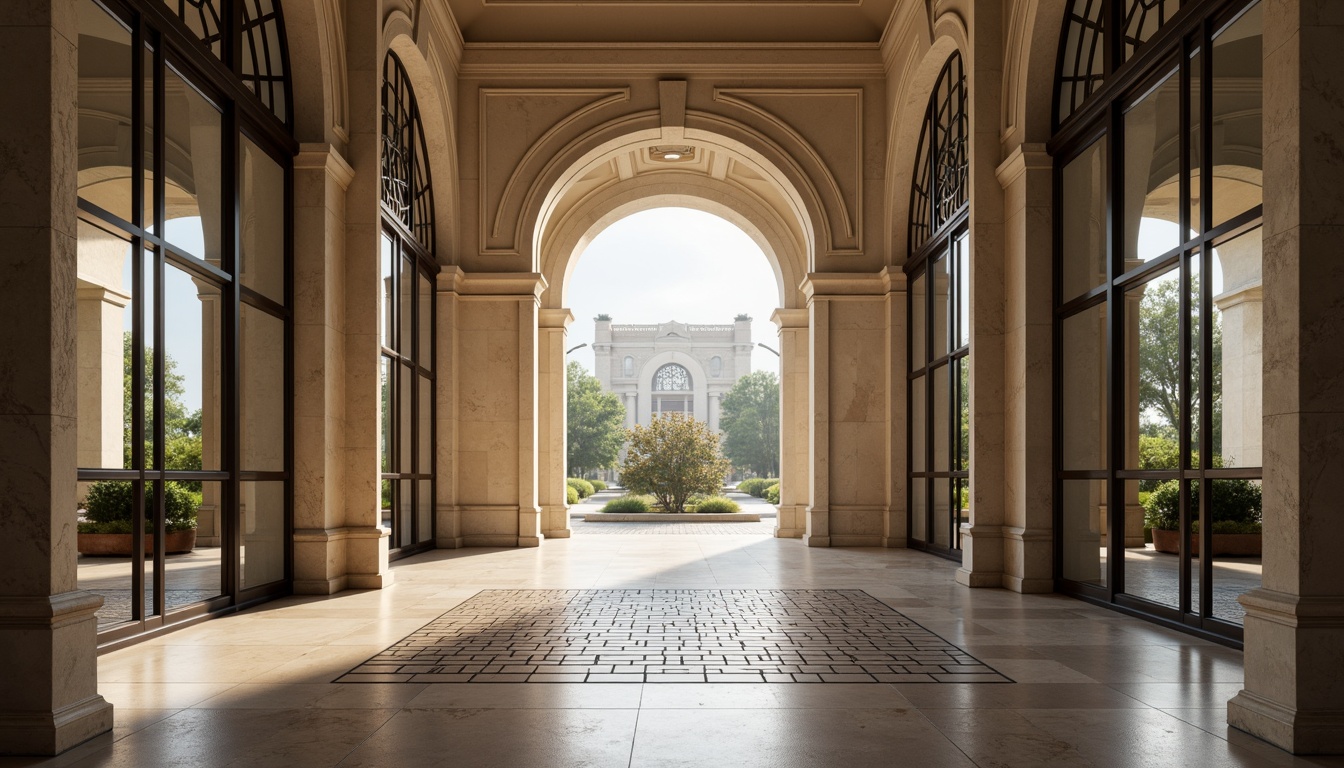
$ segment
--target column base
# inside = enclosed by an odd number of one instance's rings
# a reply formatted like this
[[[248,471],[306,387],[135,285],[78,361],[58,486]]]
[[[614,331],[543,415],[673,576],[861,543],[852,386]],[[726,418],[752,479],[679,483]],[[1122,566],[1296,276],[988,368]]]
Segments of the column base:
[[[1047,578],[1022,578],[1005,574],[1002,581],[1002,587],[1012,591],[1024,594],[1042,594],[1054,592],[1054,580]]]
[[[523,537],[521,536],[517,538],[517,547],[539,547],[544,537],[542,536],[531,536]]]
[[[113,705],[98,694],[54,712],[7,712],[0,716],[0,755],[57,755],[92,738],[113,730]]]
[[[801,539],[805,545],[811,547],[831,547],[830,536],[820,536],[808,534],[804,534]]]
[[[899,537],[884,537],[882,541],[882,546],[885,548],[908,548],[907,538],[904,535]]]
[[[436,540],[436,548],[441,549],[452,549],[463,548],[464,544],[463,537],[438,537]]]
[[[1290,709],[1243,689],[1228,704],[1228,724],[1294,754],[1316,754],[1331,755],[1344,754],[1344,710],[1309,712]]]
[[[561,528],[559,529],[545,530],[541,533],[543,538],[570,538],[572,535],[572,530],[569,528]]]
[[[955,580],[959,584],[973,588],[999,587],[1003,586],[1003,574],[995,572],[974,572],[960,567],[955,573]]]

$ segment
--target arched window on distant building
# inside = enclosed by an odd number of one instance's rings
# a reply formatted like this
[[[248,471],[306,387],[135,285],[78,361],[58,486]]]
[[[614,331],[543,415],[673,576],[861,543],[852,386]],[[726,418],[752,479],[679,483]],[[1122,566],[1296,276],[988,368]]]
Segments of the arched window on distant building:
[[[678,364],[670,363],[660,367],[654,375],[652,388],[651,413],[656,416],[666,413],[678,412],[688,415],[693,414],[693,385],[689,370]]]

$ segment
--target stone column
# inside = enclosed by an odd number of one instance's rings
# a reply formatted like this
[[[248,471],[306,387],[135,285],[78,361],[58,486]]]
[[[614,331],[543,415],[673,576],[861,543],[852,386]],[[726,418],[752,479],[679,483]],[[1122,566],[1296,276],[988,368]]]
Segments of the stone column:
[[[805,513],[810,497],[809,452],[810,439],[809,364],[809,350],[808,311],[804,309],[777,309],[770,318],[778,328],[778,349],[780,353],[780,499],[775,536],[783,538],[801,538],[806,531]]]
[[[1245,594],[1245,687],[1228,705],[1228,723],[1295,753],[1343,753],[1344,745],[1344,561],[1338,552],[1344,539],[1344,377],[1344,265],[1339,258],[1339,244],[1344,238],[1344,192],[1339,183],[1338,135],[1344,132],[1344,103],[1337,95],[1344,87],[1344,16],[1331,0],[1279,0],[1264,13],[1264,401],[1264,563],[1262,587]]]
[[[1052,242],[1052,162],[1043,145],[1019,145],[996,172],[1005,195],[1004,252],[1005,320],[1004,399],[1004,505],[1002,586],[1018,592],[1052,592],[1053,485],[1051,462],[1053,411]]]
[[[343,306],[345,299],[345,196],[355,173],[335,147],[325,144],[304,144],[294,163],[294,240],[294,420],[294,592],[301,594],[330,594],[348,587],[347,548],[353,528],[346,526],[344,503],[345,465],[340,448],[345,438],[344,376],[346,339]],[[364,520],[364,533],[369,534],[369,520]]]
[[[445,267],[438,273],[436,289],[436,411],[435,480],[436,496],[436,547],[445,549],[464,547],[458,494],[457,459],[458,404],[457,397],[458,345],[457,338],[459,297],[455,289],[462,273],[457,267]]]
[[[709,429],[717,433],[719,430],[719,410],[721,394],[717,392],[709,392],[707,395],[707,421]]]
[[[804,541],[810,546],[882,546],[887,504],[887,455],[888,404],[886,392],[888,359],[882,348],[888,337],[886,282],[881,274],[811,273],[803,285],[811,317],[810,338],[812,433],[810,437],[811,461],[808,476],[812,485]]]
[[[467,273],[455,272],[457,358],[464,362],[456,372],[457,404],[456,488],[463,545],[468,546],[538,546],[541,540],[541,511],[538,505],[538,441],[537,414],[539,297],[547,285],[542,275],[534,273]]]
[[[1005,314],[1004,191],[996,173],[1001,160],[1001,105],[1003,71],[1003,5],[999,0],[977,0],[973,3],[970,48],[967,59],[968,103],[971,131],[968,172],[970,208],[969,342],[970,476],[970,524],[961,524],[962,564],[956,575],[957,582],[971,587],[998,587],[1003,583],[1005,502]]]
[[[545,537],[566,538],[571,535],[566,497],[567,459],[567,407],[566,390],[567,382],[565,353],[568,327],[575,317],[569,309],[542,309],[539,313],[537,414],[538,436],[538,496],[542,517],[541,531]]]
[[[890,416],[886,437],[887,469],[887,496],[882,546],[890,548],[906,548],[909,516],[907,507],[909,458],[907,450],[908,411],[907,400],[908,370],[908,290],[904,270],[898,267],[887,267],[882,273],[885,286],[886,348],[886,387],[887,409]]]
[[[11,78],[5,89],[8,118],[0,121],[0,157],[7,158],[0,179],[0,242],[4,243],[4,268],[0,278],[0,435],[0,491],[7,507],[0,520],[0,656],[5,664],[3,694],[0,698],[0,754],[56,754],[112,728],[112,706],[97,693],[96,612],[103,598],[77,590],[75,535],[77,443],[76,232],[76,180],[77,28],[75,4],[69,0],[35,0],[0,5],[0,68],[25,76]]]

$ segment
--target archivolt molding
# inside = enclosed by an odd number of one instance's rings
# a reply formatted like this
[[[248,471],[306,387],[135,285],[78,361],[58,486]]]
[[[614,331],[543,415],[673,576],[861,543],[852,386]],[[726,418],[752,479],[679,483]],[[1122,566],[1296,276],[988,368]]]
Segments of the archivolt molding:
[[[299,141],[330,143],[342,148],[349,140],[349,121],[345,21],[340,5],[327,0],[285,0],[283,7],[285,17],[287,41],[291,56],[296,137]],[[321,104],[314,104],[308,94],[321,94]]]
[[[498,242],[507,212],[525,210],[524,200],[518,200],[516,205],[512,205],[518,194],[525,194],[521,188],[523,176],[557,137],[570,131],[592,113],[610,105],[630,101],[631,91],[627,88],[571,88],[547,89],[481,88],[479,92],[479,164],[478,209],[480,218],[479,245],[482,254],[517,255],[522,231],[516,225],[513,240],[506,246],[492,246],[491,242]],[[495,136],[490,129],[491,100],[531,101],[527,105],[535,109],[537,98],[565,98],[582,104],[551,124],[549,128],[531,143],[516,160],[496,162],[500,154],[514,154],[521,145],[505,147],[503,139]],[[486,182],[492,177],[489,171],[491,167],[512,167],[511,172],[491,207],[491,190]],[[487,218],[493,206],[494,214],[487,229]],[[528,140],[529,136],[523,135],[519,139]],[[522,215],[515,224],[521,225]]]
[[[569,277],[587,245],[608,226],[636,212],[661,207],[687,207],[720,216],[742,229],[761,249],[771,266],[779,290],[781,307],[801,307],[801,295],[797,289],[806,274],[805,252],[797,231],[786,221],[787,211],[781,211],[740,183],[713,177],[703,169],[719,164],[709,157],[701,169],[680,171],[645,170],[639,175],[622,179],[618,166],[630,167],[637,164],[628,159],[619,163],[621,155],[594,169],[601,178],[577,203],[566,206],[542,239],[540,271],[552,287],[542,302],[549,307],[565,306]]]
[[[1041,143],[1049,139],[1052,128],[1055,68],[1060,36],[1067,0],[1016,0],[1008,20],[1005,43],[1003,80],[1001,141],[1006,151],[1023,142]]]
[[[836,208],[836,217],[844,227],[845,244],[827,242],[832,251],[852,250],[863,252],[862,222],[864,177],[863,108],[863,90],[859,88],[716,88],[712,95],[716,102],[729,104],[748,111],[780,130],[789,140],[794,151],[788,156],[806,158],[814,167]],[[844,148],[849,150],[850,158],[831,157],[829,164],[822,152],[797,129],[778,114],[790,99],[799,102],[791,111],[794,122],[814,118],[819,124],[810,127],[817,131],[839,125],[836,136],[842,131],[848,134]],[[852,190],[848,196],[854,198],[852,207],[847,201],[847,194],[831,168],[848,166]],[[837,98],[851,103],[848,110],[822,110],[819,100]],[[774,110],[766,109],[759,102],[774,101]],[[825,146],[841,146],[840,141]]]

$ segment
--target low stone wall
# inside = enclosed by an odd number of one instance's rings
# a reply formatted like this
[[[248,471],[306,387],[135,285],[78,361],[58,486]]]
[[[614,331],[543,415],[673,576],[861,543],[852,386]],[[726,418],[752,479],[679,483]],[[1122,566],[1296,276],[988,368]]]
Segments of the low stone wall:
[[[758,513],[691,513],[679,514],[657,513],[603,513],[588,513],[583,518],[585,522],[676,522],[683,523],[706,522],[760,522],[761,518]]]

